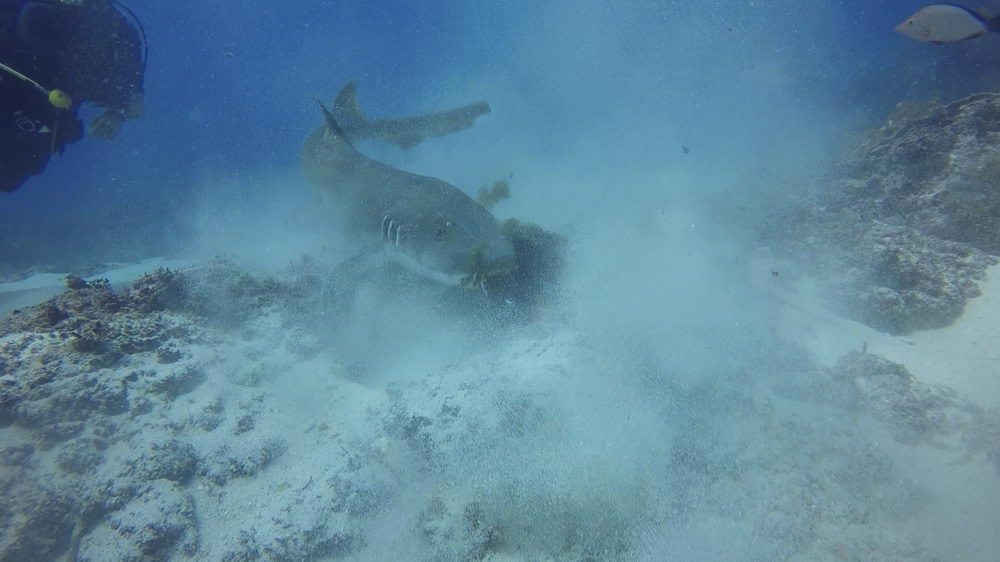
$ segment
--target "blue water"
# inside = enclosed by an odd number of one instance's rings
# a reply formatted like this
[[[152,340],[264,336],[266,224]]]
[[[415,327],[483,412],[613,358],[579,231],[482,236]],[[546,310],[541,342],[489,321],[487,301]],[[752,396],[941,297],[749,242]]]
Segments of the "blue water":
[[[816,376],[776,337],[769,323],[775,304],[762,297],[746,298],[746,261],[755,227],[768,220],[768,201],[806,194],[861,134],[884,123],[898,103],[953,99],[1000,85],[1000,33],[943,47],[917,43],[892,30],[925,2],[760,0],[733,2],[571,0],[554,2],[354,1],[266,2],[127,0],[149,37],[145,114],[111,143],[84,137],[17,192],[0,198],[0,279],[32,271],[90,271],[94,264],[160,256],[197,262],[218,254],[235,256],[240,264],[278,268],[341,239],[328,237],[326,211],[302,176],[298,158],[307,135],[322,122],[316,100],[329,102],[348,80],[358,80],[361,108],[373,116],[407,116],[487,99],[493,109],[471,129],[406,150],[372,144],[364,152],[407,170],[442,178],[468,192],[509,176],[514,194],[496,214],[531,221],[572,238],[570,313],[557,319],[596,341],[592,371],[538,377],[525,388],[545,390],[522,401],[556,404],[550,412],[568,412],[550,449],[547,435],[529,435],[492,466],[497,487],[482,495],[504,508],[503,519],[516,522],[533,509],[531,523],[559,531],[560,500],[611,520],[620,516],[601,502],[629,512],[632,479],[651,478],[651,498],[672,486],[693,491],[675,505],[644,505],[634,513],[656,513],[662,522],[709,505],[718,512],[684,529],[622,518],[641,560],[660,560],[677,544],[677,559],[779,559],[801,530],[794,518],[764,522],[781,541],[725,526],[768,501],[764,484],[809,490],[812,471],[810,455],[821,458],[826,445],[863,432],[842,410],[805,404],[790,413],[772,396],[758,400],[741,386],[755,377],[799,369]],[[450,362],[474,345],[449,332],[420,357],[421,338],[439,329],[440,314],[380,310],[376,298],[370,312],[342,338],[362,362],[367,355],[392,366],[362,382],[383,400],[385,387],[413,377],[453,368]],[[403,551],[421,506],[383,515],[385,546],[373,539],[372,552]],[[284,403],[290,419],[301,411],[326,415],[327,395],[297,381],[273,387],[303,400]],[[711,473],[756,446],[768,474]],[[509,499],[500,489],[537,476],[541,491]],[[402,470],[402,506],[427,483]],[[338,364],[295,368],[325,385],[327,373],[347,370]],[[880,470],[846,459],[845,482]],[[667,449],[675,465],[693,466],[684,477],[664,469]],[[782,467],[770,440],[802,466]],[[463,483],[476,471],[454,464],[450,476]],[[863,487],[849,507],[877,504]],[[705,210],[736,200],[747,213]],[[732,451],[699,449],[702,435]],[[511,358],[515,379],[532,368]],[[301,464],[325,474],[322,461]],[[99,112],[85,107],[85,121]]]
[[[151,224],[180,238],[192,236],[169,219],[191,212],[187,205],[210,178],[245,182],[269,193],[283,188],[267,178],[296,174],[298,153],[305,135],[318,123],[315,99],[330,99],[347,79],[360,80],[362,105],[381,115],[403,114],[486,98],[494,105],[488,142],[460,156],[482,168],[491,159],[499,169],[519,165],[526,178],[528,162],[588,178],[597,166],[627,167],[636,176],[675,155],[678,144],[693,144],[719,162],[739,163],[761,144],[791,142],[814,127],[835,137],[838,127],[869,125],[883,119],[898,100],[967,94],[997,76],[996,38],[940,47],[918,44],[892,32],[893,25],[922,5],[918,2],[749,2],[696,5],[682,2],[633,2],[626,6],[596,1],[553,3],[492,2],[466,6],[451,2],[408,3],[328,2],[284,5],[213,2],[184,5],[134,0],[128,3],[145,27],[149,41],[146,115],[109,144],[89,138],[77,143],[19,192],[2,198],[0,219],[29,231],[43,223],[54,244],[59,224],[75,225],[71,230],[112,227],[124,216],[138,216],[150,226],[140,239],[130,241],[137,253],[170,251],[149,239]],[[119,248],[107,247],[108,255],[89,247],[87,259],[113,260]],[[37,262],[46,263],[45,248],[37,248]]]

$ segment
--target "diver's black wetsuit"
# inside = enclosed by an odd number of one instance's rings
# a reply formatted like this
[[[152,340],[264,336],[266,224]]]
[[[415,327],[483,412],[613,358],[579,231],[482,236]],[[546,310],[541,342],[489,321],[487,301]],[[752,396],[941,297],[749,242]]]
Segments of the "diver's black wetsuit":
[[[0,0],[0,63],[36,82],[37,86],[0,67],[0,192],[15,191],[31,176],[42,172],[53,152],[62,152],[66,144],[79,140],[83,135],[83,127],[77,115],[81,102],[90,102],[108,109],[102,117],[114,123],[106,138],[114,137],[123,120],[141,115],[141,100],[144,69],[143,44],[138,32],[124,15],[114,8],[110,0]],[[50,103],[46,90],[64,91],[73,100],[70,107],[61,109]]]

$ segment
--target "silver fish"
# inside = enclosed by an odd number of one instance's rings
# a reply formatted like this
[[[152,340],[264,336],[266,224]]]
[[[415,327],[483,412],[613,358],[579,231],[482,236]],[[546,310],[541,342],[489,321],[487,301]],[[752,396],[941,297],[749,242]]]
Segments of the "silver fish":
[[[940,44],[972,39],[987,33],[1000,31],[1000,18],[988,18],[968,8],[955,4],[934,4],[922,8],[898,25],[895,30],[909,37],[919,41]]]

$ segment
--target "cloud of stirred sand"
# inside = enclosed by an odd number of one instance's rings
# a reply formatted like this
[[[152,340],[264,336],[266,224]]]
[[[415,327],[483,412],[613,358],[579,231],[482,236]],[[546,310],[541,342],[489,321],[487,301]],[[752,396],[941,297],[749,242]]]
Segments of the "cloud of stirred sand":
[[[766,199],[805,188],[820,170],[835,122],[810,79],[807,35],[773,33],[773,29],[805,29],[823,18],[815,9],[741,6],[724,14],[654,3],[632,6],[585,1],[542,9],[542,13],[499,12],[505,48],[484,41],[427,81],[425,111],[489,99],[494,110],[469,132],[430,141],[409,152],[375,147],[370,153],[407,169],[445,179],[470,191],[509,176],[515,194],[497,213],[539,223],[569,237],[569,265],[551,319],[584,338],[597,361],[573,365],[570,379],[551,382],[544,397],[531,400],[555,420],[521,436],[481,444],[468,459],[450,458],[437,476],[406,474],[412,495],[404,493],[382,523],[385,537],[369,537],[372,548],[405,552],[409,545],[408,523],[422,510],[420,491],[445,479],[479,497],[484,517],[520,535],[526,550],[544,549],[573,535],[600,558],[644,546],[654,552],[665,523],[701,500],[724,503],[725,493],[676,481],[677,445],[707,431],[705,442],[721,445],[762,440],[765,414],[745,404],[758,398],[753,376],[762,350],[772,347],[768,306],[747,284],[747,257],[753,248],[754,226],[768,218]],[[206,190],[197,216],[201,254],[229,253],[269,268],[330,243],[350,255],[327,215],[314,209],[313,195],[300,179],[283,178],[263,188],[223,182]],[[393,300],[362,292],[355,302],[359,315],[341,331],[342,351],[374,367],[366,384],[401,380],[443,368],[483,345],[433,307],[434,298]],[[719,532],[675,538],[674,552],[696,559],[721,536],[751,544],[752,535],[718,527]],[[490,18],[474,11],[464,14],[472,28]],[[695,497],[679,498],[678,489],[686,489]],[[378,86],[361,82],[362,105],[366,89]]]
[[[676,458],[682,446],[724,449],[769,439],[762,431],[770,414],[751,406],[763,392],[755,380],[763,350],[773,346],[768,303],[748,288],[746,267],[757,223],[768,219],[766,199],[805,188],[820,173],[835,122],[803,72],[802,37],[782,39],[767,31],[783,24],[808,25],[821,15],[789,11],[720,15],[655,13],[653,6],[633,9],[584,3],[529,21],[512,41],[511,73],[500,76],[483,69],[458,86],[454,99],[490,98],[495,112],[463,140],[457,174],[470,179],[477,163],[501,161],[492,174],[513,170],[514,199],[499,213],[535,221],[569,235],[572,249],[563,290],[566,326],[583,334],[600,360],[575,371],[542,402],[557,420],[542,431],[495,449],[483,462],[454,473],[482,495],[487,516],[517,531],[526,548],[542,550],[571,535],[601,557],[638,547],[657,560],[665,530],[680,527],[680,513],[708,505],[721,512],[729,499],[736,504],[750,496],[736,483],[716,486],[707,482],[724,477],[725,463],[704,462],[705,482],[679,482],[692,476],[676,467],[702,463]],[[672,536],[671,553],[702,560],[707,552],[752,552],[775,557],[782,549],[731,523],[687,523],[690,536]],[[426,170],[457,169],[448,144],[426,146],[420,158]]]

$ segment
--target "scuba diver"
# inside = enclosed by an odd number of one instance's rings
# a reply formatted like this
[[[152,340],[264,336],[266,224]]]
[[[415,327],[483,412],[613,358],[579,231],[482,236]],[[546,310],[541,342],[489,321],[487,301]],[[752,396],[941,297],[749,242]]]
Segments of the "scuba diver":
[[[21,187],[29,177],[43,172],[52,153],[63,153],[65,146],[83,137],[83,127],[78,115],[81,104],[88,102],[105,109],[89,125],[89,134],[106,141],[117,137],[125,121],[139,118],[143,113],[143,80],[145,69],[145,38],[141,25],[131,12],[115,0],[0,0],[0,192],[12,192]]]

